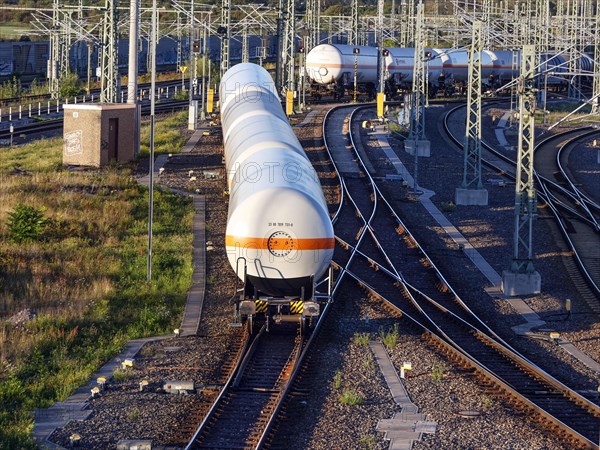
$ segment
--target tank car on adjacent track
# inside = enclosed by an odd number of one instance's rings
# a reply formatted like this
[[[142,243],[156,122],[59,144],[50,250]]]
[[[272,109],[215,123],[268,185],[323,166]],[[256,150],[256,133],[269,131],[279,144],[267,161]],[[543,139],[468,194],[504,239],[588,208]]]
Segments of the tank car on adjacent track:
[[[372,91],[377,82],[378,53],[376,48],[370,47],[335,44],[321,44],[312,49],[306,57],[306,71],[309,78],[318,85],[335,85],[338,92],[353,86],[355,72],[357,75],[357,83],[366,87],[367,92]],[[428,81],[433,88],[430,92],[456,84],[465,84],[468,79],[468,51],[464,49],[447,49],[434,48],[425,50],[424,58],[428,75]],[[482,71],[482,83],[497,89],[520,75],[520,52],[484,50],[481,55]],[[410,89],[412,85],[414,66],[414,48],[385,48],[384,53],[384,76],[389,94],[398,88]],[[557,88],[565,87],[574,74],[568,74],[565,56],[548,53],[540,56],[540,65],[545,85]],[[578,57],[575,65],[579,73],[584,76],[593,72],[592,62],[589,57],[583,55]]]
[[[226,236],[226,247],[229,263],[244,284],[239,310],[242,315],[253,315],[255,310],[259,312],[275,304],[280,318],[304,311],[304,315],[312,315],[318,308],[314,301],[315,283],[329,268],[334,246],[334,233],[327,206],[318,177],[288,122],[281,105],[273,80],[266,70],[255,64],[243,63],[234,66],[225,73],[220,85],[221,118],[226,165],[230,196]]]

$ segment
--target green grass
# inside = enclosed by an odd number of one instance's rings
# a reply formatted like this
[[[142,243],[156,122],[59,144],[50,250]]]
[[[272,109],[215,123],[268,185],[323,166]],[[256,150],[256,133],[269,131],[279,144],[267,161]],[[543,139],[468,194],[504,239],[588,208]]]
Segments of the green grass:
[[[444,376],[445,369],[445,365],[442,363],[434,363],[432,366],[431,372],[431,376],[432,380],[437,381],[442,381]]]
[[[181,131],[180,126],[181,122],[187,120],[188,112],[186,111],[175,114],[155,123],[155,143],[154,150],[156,155],[163,154],[175,153],[174,148],[181,148],[187,140]],[[141,140],[142,144],[140,148],[142,156],[148,156],[150,150],[149,141],[150,131],[149,126],[142,129],[141,136]]]
[[[0,25],[0,39],[11,40],[18,40],[23,35],[29,34],[30,30],[29,28],[24,26],[21,24],[15,24],[5,23]]]
[[[389,351],[393,349],[397,345],[399,338],[399,327],[396,322],[393,327],[389,328],[387,332],[380,329],[380,335],[382,342]]]
[[[355,332],[354,336],[353,337],[353,341],[356,345],[364,347],[368,346],[370,339],[370,334],[368,333],[363,333]]]
[[[355,391],[347,389],[340,395],[339,400],[342,404],[349,406],[353,406],[358,405],[363,403],[364,399]]]
[[[337,370],[334,376],[333,383],[335,390],[340,389],[342,382],[342,375],[341,371]]]
[[[129,339],[168,333],[179,324],[192,274],[191,254],[193,209],[190,200],[156,189],[154,200],[153,281],[146,282],[146,264],[148,190],[134,182],[129,167],[116,166],[71,172],[61,167],[62,139],[52,139],[0,152],[0,317],[7,317],[25,307],[34,308],[38,315],[21,330],[0,321],[0,450],[36,448],[29,435],[33,422],[31,411],[64,399],[76,388],[88,380],[101,365],[120,351]],[[19,243],[9,240],[7,220],[18,203],[42,210],[46,221],[34,239]],[[171,128],[182,123],[170,118]],[[157,139],[165,140],[164,134],[157,132]],[[176,153],[178,143],[169,150]]]

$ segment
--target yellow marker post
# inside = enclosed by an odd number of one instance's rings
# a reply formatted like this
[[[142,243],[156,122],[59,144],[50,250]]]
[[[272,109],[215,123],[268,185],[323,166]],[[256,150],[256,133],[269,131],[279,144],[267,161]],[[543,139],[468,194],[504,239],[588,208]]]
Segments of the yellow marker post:
[[[180,71],[183,73],[185,73],[187,69],[187,66],[180,66]]]
[[[207,113],[212,113],[213,111],[214,93],[214,89],[210,88],[208,89],[207,100]]]
[[[381,118],[384,117],[384,110],[385,94],[383,93],[377,93],[377,116]]]
[[[411,370],[412,370],[412,363],[410,362],[408,362],[404,361],[401,367],[401,374],[400,376],[403,380],[405,377],[406,371]]]
[[[294,113],[293,109],[294,95],[294,91],[286,91],[286,115],[290,116]]]

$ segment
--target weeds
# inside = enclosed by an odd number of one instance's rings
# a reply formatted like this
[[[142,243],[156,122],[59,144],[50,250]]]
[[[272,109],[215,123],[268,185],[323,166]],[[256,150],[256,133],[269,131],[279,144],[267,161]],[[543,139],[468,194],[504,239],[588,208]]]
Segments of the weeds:
[[[48,220],[44,216],[44,212],[40,209],[20,203],[15,206],[13,211],[8,214],[8,237],[14,242],[19,243],[30,240],[38,240],[42,235],[43,230]]]
[[[370,339],[370,334],[368,333],[360,333],[356,332],[354,335],[353,340],[354,343],[359,346],[364,346],[362,347],[368,346]]]
[[[380,330],[380,336],[383,343],[388,350],[392,350],[397,344],[399,339],[399,326],[396,322],[393,327],[389,328],[387,332]]]
[[[137,421],[140,417],[140,412],[138,408],[136,407],[134,407],[128,414],[128,418],[132,421]]]
[[[217,281],[217,274],[215,273],[211,273],[210,275],[206,277],[206,284],[209,286],[213,284]]]
[[[483,395],[481,401],[482,399],[482,404],[487,408],[491,407],[493,403],[493,399],[485,395]]]
[[[333,379],[334,387],[337,390],[341,388],[342,379],[342,375],[340,370],[337,370],[335,374]]]
[[[456,208],[456,204],[452,201],[443,201],[442,203],[441,201],[440,207],[443,212],[453,212]]]
[[[347,389],[340,395],[339,400],[342,404],[349,406],[354,406],[363,403],[364,399],[355,391]]]
[[[437,381],[442,381],[443,379],[444,374],[445,370],[445,365],[442,363],[434,363],[432,366],[431,372],[431,376],[432,380]]]
[[[360,438],[358,442],[362,448],[370,450],[374,449],[375,445],[375,437],[371,435],[365,435]]]

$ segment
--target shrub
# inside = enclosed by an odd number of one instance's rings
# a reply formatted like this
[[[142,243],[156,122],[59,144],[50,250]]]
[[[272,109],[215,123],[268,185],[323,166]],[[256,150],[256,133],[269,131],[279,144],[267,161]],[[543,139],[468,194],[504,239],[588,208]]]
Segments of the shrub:
[[[346,390],[340,395],[339,400],[342,404],[350,406],[359,405],[357,404],[362,404],[364,400],[357,392],[347,389],[349,390]]]
[[[446,201],[448,202],[443,201],[445,202],[441,202],[440,206],[443,212],[453,212],[456,208],[456,204],[452,201]]]
[[[82,93],[82,89],[81,82],[77,74],[72,72],[63,76],[59,81],[60,90],[60,94],[61,98],[65,98],[74,97]]]
[[[30,240],[36,240],[40,238],[47,222],[42,210],[22,204],[18,204],[8,216],[8,220],[9,238],[15,242],[22,242]]]
[[[112,377],[113,381],[118,382],[125,381],[132,377],[133,375],[132,371],[125,369],[118,368],[113,371],[113,373]]]
[[[20,97],[23,92],[20,80],[13,76],[13,79],[5,82],[0,85],[0,98],[11,98]]]

